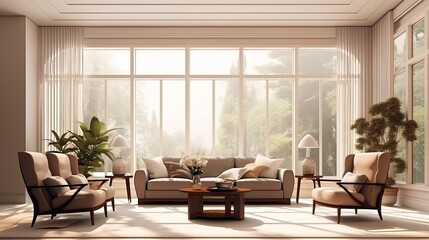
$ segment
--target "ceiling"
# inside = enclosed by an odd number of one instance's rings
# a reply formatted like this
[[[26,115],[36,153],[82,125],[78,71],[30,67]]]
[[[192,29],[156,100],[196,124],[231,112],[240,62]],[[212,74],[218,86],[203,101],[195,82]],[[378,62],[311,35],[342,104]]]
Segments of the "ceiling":
[[[387,12],[397,6],[403,0],[0,0],[0,15],[24,15],[40,26],[371,26]]]

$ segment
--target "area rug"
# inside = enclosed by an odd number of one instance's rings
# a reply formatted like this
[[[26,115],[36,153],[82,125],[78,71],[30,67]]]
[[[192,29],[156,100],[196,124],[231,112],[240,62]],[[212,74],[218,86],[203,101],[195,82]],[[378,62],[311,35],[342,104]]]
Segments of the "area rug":
[[[340,224],[336,224],[336,209],[332,208],[317,207],[315,216],[311,214],[311,199],[302,199],[299,204],[286,205],[256,204],[247,204],[245,210],[245,219],[241,221],[213,219],[204,219],[188,220],[187,205],[183,204],[139,205],[135,203],[129,203],[124,199],[118,199],[116,203],[116,211],[112,212],[109,205],[109,215],[106,219],[102,209],[95,213],[95,226],[90,225],[89,213],[69,214],[62,214],[54,220],[50,220],[49,216],[38,217],[35,227],[31,229],[32,209],[31,204],[21,205],[1,205],[0,222],[0,238],[11,239],[32,239],[67,238],[75,239],[82,238],[100,239],[123,238],[223,238],[257,238],[261,239],[278,238],[301,239],[305,238],[344,239],[358,239],[362,238],[375,239],[425,239],[429,238],[429,216],[428,212],[422,212],[396,207],[383,207],[384,220],[380,220],[376,211],[372,210],[362,210],[356,215],[353,210],[343,210]],[[204,209],[220,209],[222,205],[208,205]]]

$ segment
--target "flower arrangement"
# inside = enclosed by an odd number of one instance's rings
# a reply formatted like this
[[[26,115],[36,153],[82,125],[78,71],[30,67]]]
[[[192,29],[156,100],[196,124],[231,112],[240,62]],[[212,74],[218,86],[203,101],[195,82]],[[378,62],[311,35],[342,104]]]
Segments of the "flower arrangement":
[[[208,161],[198,154],[195,156],[191,156],[186,154],[182,152],[182,156],[180,160],[180,163],[181,167],[189,169],[191,174],[194,176],[197,175],[201,175],[203,172],[203,168],[206,167]]]

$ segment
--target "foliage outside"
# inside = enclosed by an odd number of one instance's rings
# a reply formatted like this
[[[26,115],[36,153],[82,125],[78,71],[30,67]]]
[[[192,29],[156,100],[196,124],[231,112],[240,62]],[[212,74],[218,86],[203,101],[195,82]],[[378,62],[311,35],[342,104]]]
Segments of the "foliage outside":
[[[351,129],[354,129],[359,136],[356,140],[356,149],[366,152],[389,152],[391,155],[391,161],[393,169],[391,176],[388,177],[386,184],[389,187],[395,184],[395,176],[403,172],[406,167],[405,160],[397,156],[398,152],[398,144],[402,138],[408,141],[416,141],[416,130],[418,126],[417,122],[413,120],[406,120],[405,114],[401,112],[401,104],[398,98],[392,97],[385,101],[373,105],[369,110],[371,117],[370,121],[364,118],[359,118],[351,125]]]
[[[101,166],[104,162],[103,156],[107,156],[112,161],[115,157],[108,145],[109,133],[117,129],[106,130],[106,125],[94,116],[91,120],[89,127],[83,122],[79,122],[79,126],[83,134],[83,135],[68,131],[60,136],[56,131],[51,130],[54,136],[54,139],[49,139],[48,146],[52,146],[56,148],[56,152],[67,153],[75,153],[78,159],[79,172],[86,176],[90,176],[94,169]]]

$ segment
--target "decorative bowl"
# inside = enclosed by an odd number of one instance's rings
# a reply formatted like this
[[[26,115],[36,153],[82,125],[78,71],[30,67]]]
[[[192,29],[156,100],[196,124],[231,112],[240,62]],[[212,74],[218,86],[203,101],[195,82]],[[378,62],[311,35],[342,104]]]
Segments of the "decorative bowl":
[[[215,184],[218,189],[231,189],[233,186],[233,182],[227,181],[223,181],[225,182],[216,182]]]

